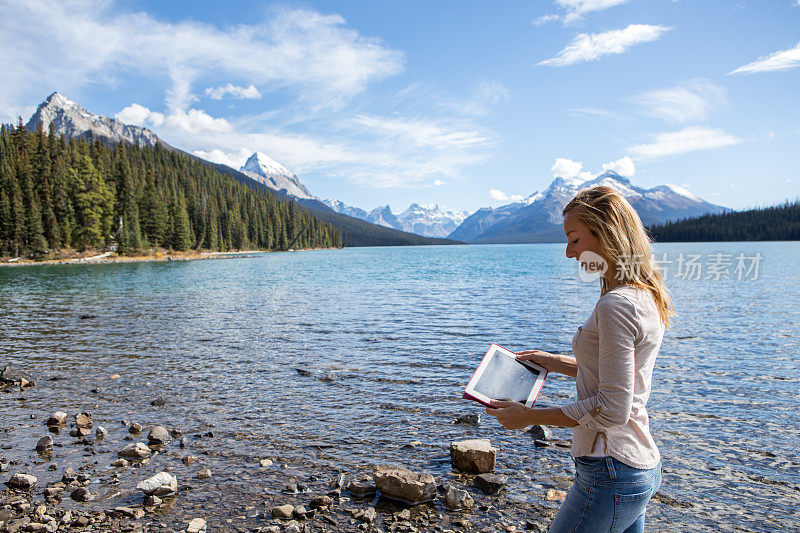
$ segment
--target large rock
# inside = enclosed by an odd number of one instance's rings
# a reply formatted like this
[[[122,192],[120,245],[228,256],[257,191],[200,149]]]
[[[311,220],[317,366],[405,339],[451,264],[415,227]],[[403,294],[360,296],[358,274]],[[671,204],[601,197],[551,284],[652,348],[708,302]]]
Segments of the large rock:
[[[362,477],[360,476],[350,481],[347,488],[351,495],[357,498],[372,497],[377,492],[377,487],[372,479],[368,477]]]
[[[444,498],[444,503],[447,508],[452,510],[469,509],[474,506],[474,500],[467,491],[459,489],[450,485],[446,490]]]
[[[150,448],[146,445],[142,443],[132,443],[127,445],[121,450],[117,453],[121,457],[137,459],[141,459],[145,458],[149,456],[151,452]]]
[[[54,443],[54,439],[48,435],[39,439],[37,443],[35,448],[37,452],[44,453],[49,451],[52,452],[53,447]]]
[[[50,416],[46,421],[46,425],[51,426],[56,426],[65,425],[67,417],[67,413],[61,411],[57,411],[50,415]]]
[[[75,423],[78,428],[91,428],[93,424],[91,414],[86,412],[83,412],[75,415]]]
[[[494,470],[496,458],[496,449],[493,447],[488,439],[471,439],[451,443],[450,449],[451,461],[454,468],[462,472],[475,473],[479,474],[491,472]]]
[[[276,506],[271,509],[270,513],[273,518],[284,519],[288,519],[292,518],[294,510],[294,506],[290,504],[285,504],[287,505]]]
[[[37,480],[36,476],[25,474],[17,473],[12,476],[6,484],[8,486],[13,489],[24,490],[28,490],[36,484]]]
[[[177,492],[177,478],[168,472],[160,472],[154,476],[138,483],[136,487],[147,495],[161,496],[173,494]]]
[[[382,496],[410,504],[417,504],[433,500],[436,494],[436,486],[435,479],[430,473],[416,473],[404,468],[385,465],[376,466],[373,472],[373,478]]]
[[[484,492],[484,493],[492,495],[496,494],[502,490],[507,484],[507,476],[499,474],[487,473],[476,475],[474,481],[476,487]]]
[[[546,426],[538,425],[533,425],[525,432],[530,434],[533,439],[543,441],[551,440],[553,438],[551,429]]]

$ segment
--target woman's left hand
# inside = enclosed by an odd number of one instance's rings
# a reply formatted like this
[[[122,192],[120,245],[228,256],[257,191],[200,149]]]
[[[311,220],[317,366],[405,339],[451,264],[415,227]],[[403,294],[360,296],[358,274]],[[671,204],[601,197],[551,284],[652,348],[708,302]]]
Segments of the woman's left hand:
[[[533,410],[518,402],[509,401],[491,400],[492,407],[486,407],[486,413],[496,417],[501,425],[507,429],[522,429],[534,423],[531,418]]]

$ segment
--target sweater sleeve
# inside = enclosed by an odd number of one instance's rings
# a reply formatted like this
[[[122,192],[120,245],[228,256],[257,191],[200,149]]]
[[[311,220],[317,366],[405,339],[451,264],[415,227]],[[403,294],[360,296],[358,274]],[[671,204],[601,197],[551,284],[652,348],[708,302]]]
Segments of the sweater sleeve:
[[[598,389],[595,395],[562,407],[562,412],[587,429],[601,431],[605,428],[625,424],[628,420],[632,409],[635,375],[634,346],[639,330],[635,307],[628,299],[621,295],[610,293],[600,299],[596,313],[598,321],[599,352],[598,369]]]

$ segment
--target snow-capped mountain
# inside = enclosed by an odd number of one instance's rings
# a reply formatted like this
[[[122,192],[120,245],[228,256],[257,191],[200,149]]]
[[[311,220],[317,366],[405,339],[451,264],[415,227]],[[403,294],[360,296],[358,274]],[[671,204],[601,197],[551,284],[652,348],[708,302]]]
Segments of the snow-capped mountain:
[[[411,204],[407,209],[397,215],[393,213],[388,205],[378,207],[368,212],[356,207],[349,206],[337,200],[330,198],[322,202],[338,213],[361,219],[371,223],[428,237],[445,237],[461,224],[467,217],[469,213],[465,211],[447,211],[436,205]]]
[[[251,155],[239,171],[251,178],[266,185],[276,191],[283,191],[288,195],[299,199],[312,200],[317,200],[299,180],[298,177],[282,165],[265,154],[257,152]]]
[[[633,185],[630,180],[612,171],[608,171],[587,181],[577,178],[556,178],[545,191],[535,193],[522,202],[511,204],[496,208],[483,208],[469,217],[448,236],[452,239],[470,242],[561,242],[565,240],[562,227],[562,211],[567,202],[581,189],[601,185],[612,187],[621,193],[637,211],[644,224],[648,225],[706,214],[727,212],[729,209],[706,202],[681,187],[669,184],[646,189]]]
[[[106,142],[117,143],[124,141],[130,143],[138,143],[143,146],[166,145],[152,131],[146,128],[126,124],[116,119],[92,113],[55,91],[45,101],[40,104],[25,127],[30,131],[35,131],[41,121],[46,132],[52,122],[56,134],[62,134],[68,137],[81,137],[86,138],[90,135]]]

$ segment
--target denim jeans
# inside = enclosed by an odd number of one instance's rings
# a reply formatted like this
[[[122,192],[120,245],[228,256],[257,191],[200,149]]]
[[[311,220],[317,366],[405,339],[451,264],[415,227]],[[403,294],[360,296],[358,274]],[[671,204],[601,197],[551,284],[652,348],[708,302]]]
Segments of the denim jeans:
[[[636,469],[610,457],[579,457],[574,459],[576,468],[575,480],[550,527],[550,533],[611,532],[637,533],[644,530],[645,512],[648,501],[659,489],[661,482],[661,462],[654,469]]]

